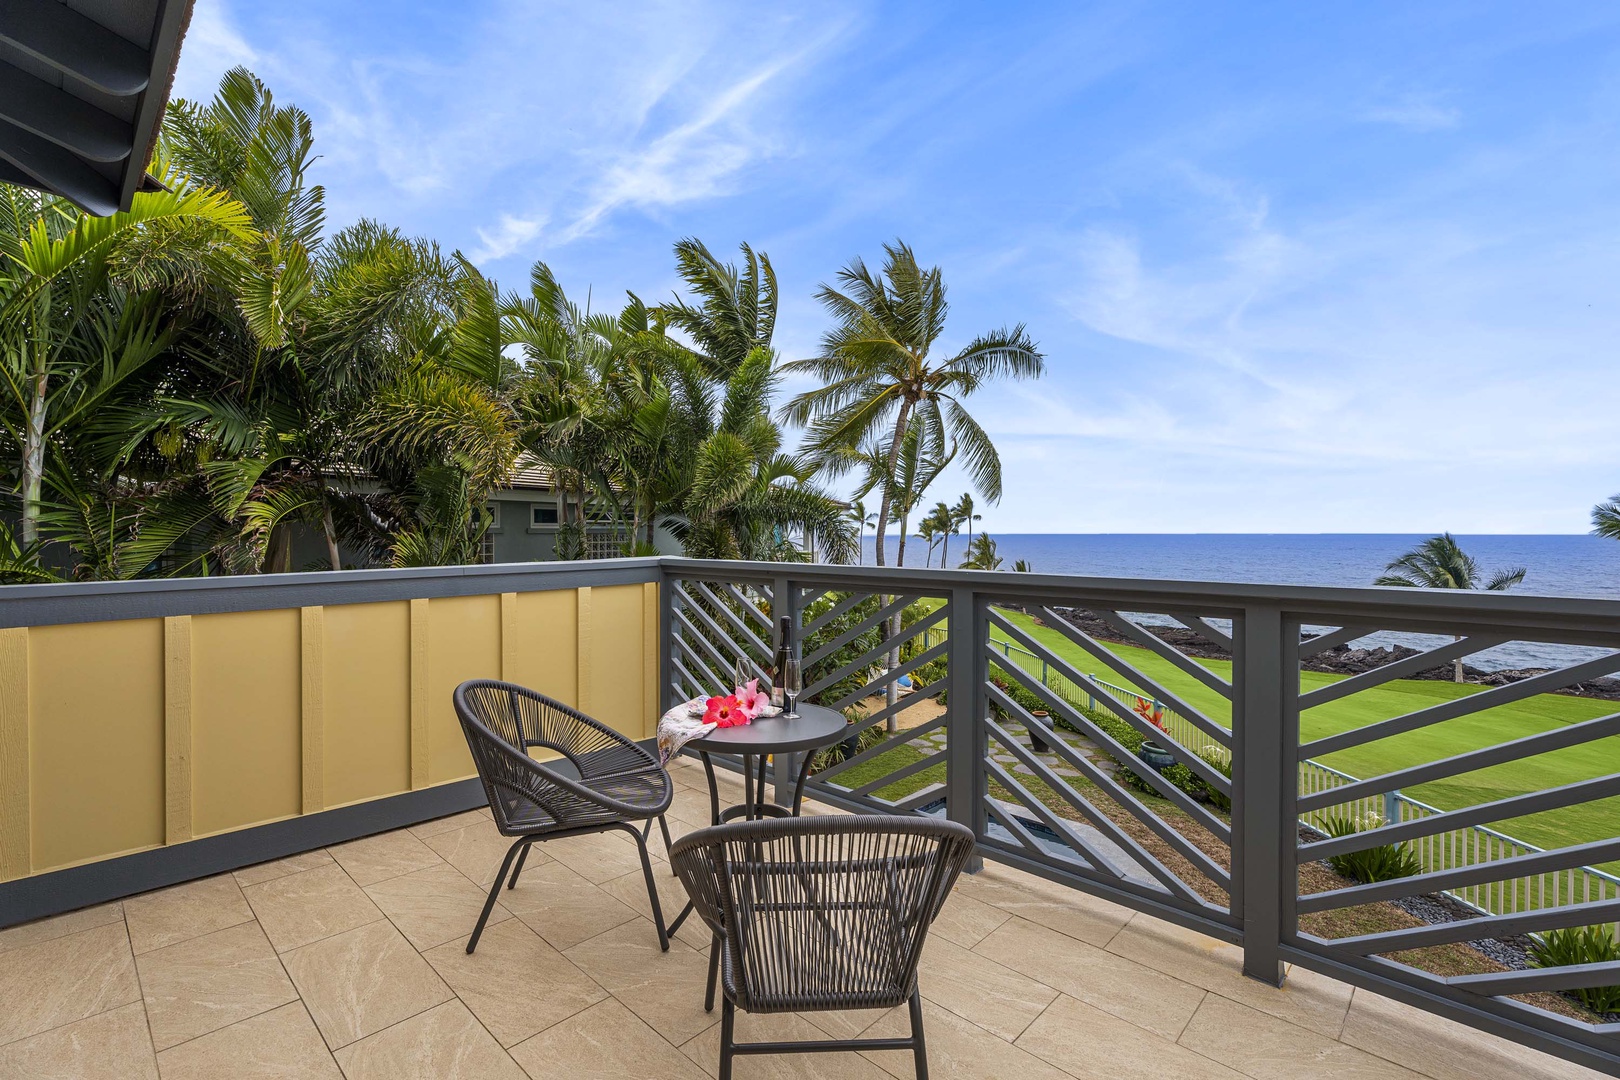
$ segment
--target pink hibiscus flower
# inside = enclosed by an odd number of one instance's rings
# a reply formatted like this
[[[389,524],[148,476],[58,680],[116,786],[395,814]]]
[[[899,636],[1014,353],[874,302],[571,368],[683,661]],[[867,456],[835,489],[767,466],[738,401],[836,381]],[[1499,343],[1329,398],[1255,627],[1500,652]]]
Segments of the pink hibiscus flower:
[[[745,685],[735,688],[733,696],[737,699],[740,708],[747,718],[751,720],[758,717],[769,703],[769,695],[759,689],[759,682],[757,678],[748,681]]]
[[[713,723],[720,728],[745,725],[750,721],[744,713],[735,694],[722,697],[710,697],[706,703],[706,711],[703,718],[704,723]]]

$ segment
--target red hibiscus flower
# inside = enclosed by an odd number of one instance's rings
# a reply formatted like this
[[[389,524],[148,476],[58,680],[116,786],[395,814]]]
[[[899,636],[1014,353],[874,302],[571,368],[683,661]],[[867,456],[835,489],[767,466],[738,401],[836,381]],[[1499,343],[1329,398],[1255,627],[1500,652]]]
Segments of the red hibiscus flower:
[[[724,728],[747,724],[750,719],[736,695],[732,694],[721,697],[712,697],[707,700],[703,723],[714,723],[717,727]]]

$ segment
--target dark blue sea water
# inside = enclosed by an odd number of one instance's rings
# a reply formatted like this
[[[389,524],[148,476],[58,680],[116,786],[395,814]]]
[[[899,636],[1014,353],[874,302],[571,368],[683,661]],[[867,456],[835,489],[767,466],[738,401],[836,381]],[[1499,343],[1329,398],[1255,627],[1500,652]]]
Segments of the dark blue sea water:
[[[1393,560],[1426,538],[1420,534],[992,534],[1007,568],[1024,558],[1036,572],[1091,576],[1343,586],[1369,585]],[[1459,544],[1476,559],[1485,578],[1501,568],[1524,566],[1528,574],[1516,593],[1620,599],[1620,543],[1591,535],[1458,535]],[[1478,655],[1468,662],[1484,668],[1546,666],[1596,654],[1596,650],[1518,641]],[[1368,645],[1396,640],[1413,646],[1436,642],[1424,635],[1380,634],[1368,639]],[[907,565],[922,566],[927,546],[913,537],[907,543]],[[950,564],[954,567],[966,553],[966,535],[951,538]],[[865,540],[865,560],[871,563],[875,546],[870,536]],[[897,546],[891,537],[887,546],[891,564]],[[937,547],[931,565],[941,565]]]

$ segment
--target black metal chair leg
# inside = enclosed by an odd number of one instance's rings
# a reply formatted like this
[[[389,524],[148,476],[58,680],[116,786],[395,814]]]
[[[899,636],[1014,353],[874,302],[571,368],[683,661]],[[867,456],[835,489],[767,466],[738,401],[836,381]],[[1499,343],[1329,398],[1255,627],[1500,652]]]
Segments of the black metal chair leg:
[[[704,1009],[706,1013],[713,1011],[718,978],[719,954],[721,947],[721,941],[718,935],[713,935],[711,943],[706,994]]]
[[[466,947],[466,952],[472,955],[495,904],[502,885],[506,880],[513,861],[520,848],[526,851],[531,838],[520,837],[509,848],[503,860],[502,866],[492,885],[484,907]]]
[[[928,1080],[928,1068],[923,1029],[923,1020],[919,990],[914,987],[909,1002],[909,1008],[916,1076],[918,1080]]]
[[[666,848],[666,857],[668,857],[672,848],[672,841],[671,834],[664,815],[659,815],[658,821]],[[673,861],[671,859],[671,868],[672,876],[679,876],[673,865]]]
[[[659,898],[645,841],[639,831],[629,826],[629,830],[634,837],[642,865],[655,925],[658,934],[661,951],[669,951],[669,939],[664,922]]]
[[[722,1004],[721,1042],[718,1080],[732,1080],[732,1066],[734,1047],[734,1020],[735,1010],[732,1002],[727,998]]]
[[[508,890],[515,889],[520,874],[525,864],[527,855],[533,843],[524,845],[514,866],[510,875],[507,885]]]

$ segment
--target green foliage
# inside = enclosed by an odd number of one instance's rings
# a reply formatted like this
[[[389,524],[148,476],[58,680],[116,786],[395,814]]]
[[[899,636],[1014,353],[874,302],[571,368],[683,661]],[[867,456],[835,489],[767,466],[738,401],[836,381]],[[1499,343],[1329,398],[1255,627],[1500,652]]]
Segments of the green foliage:
[[[1198,757],[1212,768],[1230,780],[1232,776],[1232,759],[1230,753],[1217,746],[1207,745],[1198,750]],[[1231,798],[1199,781],[1204,790],[1204,797],[1216,809],[1224,813],[1231,813]]]
[[[1531,962],[1538,967],[1548,968],[1620,961],[1620,944],[1609,924],[1576,928],[1556,929],[1532,936],[1529,951]],[[1620,986],[1612,985],[1572,989],[1565,992],[1600,1015],[1620,1011]]]
[[[1453,589],[1485,589],[1489,591],[1503,591],[1521,583],[1527,573],[1523,567],[1499,571],[1482,585],[1478,566],[1474,559],[1461,549],[1450,532],[1430,538],[1386,566],[1387,573],[1374,581],[1375,585],[1384,586]]]
[[[1334,871],[1359,883],[1366,884],[1413,876],[1424,872],[1421,860],[1405,843],[1380,845],[1330,857],[1326,861]],[[1320,815],[1315,824],[1333,838],[1353,835],[1379,827],[1383,823],[1377,819],[1363,819],[1344,814]]]
[[[969,545],[967,556],[958,568],[967,569],[994,570],[1000,569],[1003,561],[998,553],[996,543],[988,533],[979,533]]]

